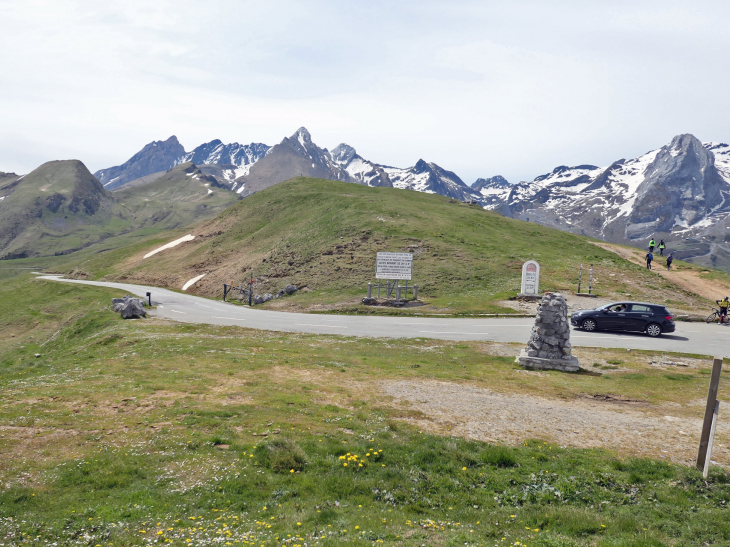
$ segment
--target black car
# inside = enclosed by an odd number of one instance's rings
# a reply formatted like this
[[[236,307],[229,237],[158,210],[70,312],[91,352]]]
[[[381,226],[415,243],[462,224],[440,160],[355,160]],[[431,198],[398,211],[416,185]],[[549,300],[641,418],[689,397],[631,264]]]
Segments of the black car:
[[[659,336],[663,333],[675,332],[675,325],[672,314],[665,306],[641,302],[616,302],[590,310],[583,310],[573,313],[570,319],[572,325],[589,332],[601,330],[642,331],[653,337]]]

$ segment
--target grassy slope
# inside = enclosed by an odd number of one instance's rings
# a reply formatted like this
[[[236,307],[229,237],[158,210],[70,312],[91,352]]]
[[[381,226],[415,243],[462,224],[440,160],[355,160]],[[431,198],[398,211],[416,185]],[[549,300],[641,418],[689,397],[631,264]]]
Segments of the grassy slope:
[[[246,198],[212,220],[190,228],[198,239],[144,260],[142,256],[165,240],[162,234],[132,250],[122,249],[101,255],[72,257],[65,263],[66,269],[79,268],[94,278],[123,279],[179,288],[189,279],[206,272],[207,276],[190,290],[206,296],[221,297],[223,282],[239,282],[250,274],[255,277],[257,293],[276,292],[287,283],[308,287],[312,292],[301,292],[285,301],[294,308],[315,309],[321,304],[336,304],[355,311],[368,281],[373,281],[376,251],[414,251],[414,281],[420,285],[420,296],[430,304],[427,308],[413,308],[409,311],[473,313],[504,311],[499,302],[518,293],[523,261],[536,258],[542,266],[541,290],[576,290],[579,264],[595,264],[596,277],[595,288],[601,295],[663,302],[676,309],[708,308],[707,302],[609,251],[592,244],[587,238],[508,218],[439,196],[388,188],[373,188],[326,180],[296,178]],[[180,235],[170,233],[167,242]]]
[[[435,379],[487,386],[498,391],[522,390],[565,397],[604,392],[607,381],[628,396],[642,395],[654,404],[688,405],[688,387],[707,386],[707,377],[688,374],[685,382],[632,362],[640,352],[622,355],[627,370],[608,379],[550,372],[514,383],[512,359],[488,354],[481,344],[401,340],[373,341],[324,336],[267,333],[235,328],[173,324],[152,320],[124,322],[106,308],[113,291],[91,287],[68,286],[16,276],[0,283],[0,328],[6,335],[0,346],[0,453],[0,535],[8,545],[38,537],[58,544],[145,545],[156,539],[177,545],[212,543],[212,539],[260,545],[371,545],[376,542],[403,545],[624,545],[639,546],[725,544],[730,541],[726,504],[730,501],[730,476],[715,467],[707,482],[696,471],[660,461],[626,458],[605,451],[562,448],[538,439],[514,448],[421,433],[401,420],[418,416],[407,408],[385,407],[360,386],[369,379]]]
[[[26,252],[30,256],[49,256],[58,252],[81,248],[102,240],[105,247],[110,247],[109,238],[140,229],[147,229],[146,234],[177,228],[216,214],[237,201],[239,196],[227,190],[216,187],[210,195],[203,181],[188,174],[201,175],[191,163],[177,166],[155,182],[114,193],[107,192],[80,161],[58,161],[45,164],[23,178],[0,204],[0,254]],[[82,206],[75,210],[69,208],[74,196],[89,196],[100,202],[97,210],[89,212]],[[54,194],[63,195],[65,199],[55,212],[46,205],[46,198]]]

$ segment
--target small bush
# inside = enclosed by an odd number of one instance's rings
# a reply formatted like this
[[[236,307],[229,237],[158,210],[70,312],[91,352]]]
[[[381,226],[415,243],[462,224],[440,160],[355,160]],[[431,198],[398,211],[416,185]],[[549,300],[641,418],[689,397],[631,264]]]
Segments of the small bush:
[[[511,450],[505,447],[497,446],[490,446],[480,453],[479,459],[484,463],[502,468],[513,467],[518,464],[517,460]]]
[[[292,470],[297,471],[302,471],[307,462],[306,455],[302,449],[294,441],[284,438],[270,440],[257,446],[254,451],[256,460],[261,466],[270,469],[275,472],[282,473],[288,473]]]
[[[695,376],[688,374],[665,374],[664,377],[669,380],[674,381],[688,381],[692,380]]]
[[[658,461],[646,459],[633,458],[625,461],[617,460],[613,462],[613,467],[617,470],[629,473],[629,481],[632,483],[645,483],[652,480],[663,479],[669,479],[675,477],[675,472],[668,463],[662,461]]]

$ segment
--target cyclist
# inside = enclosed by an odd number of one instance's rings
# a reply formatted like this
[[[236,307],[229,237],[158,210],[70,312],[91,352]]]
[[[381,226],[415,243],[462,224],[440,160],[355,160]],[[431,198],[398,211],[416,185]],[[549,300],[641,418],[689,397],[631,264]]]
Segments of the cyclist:
[[[728,308],[730,305],[730,300],[727,295],[723,300],[716,301],[720,309],[720,314],[719,323],[726,323],[727,321]]]

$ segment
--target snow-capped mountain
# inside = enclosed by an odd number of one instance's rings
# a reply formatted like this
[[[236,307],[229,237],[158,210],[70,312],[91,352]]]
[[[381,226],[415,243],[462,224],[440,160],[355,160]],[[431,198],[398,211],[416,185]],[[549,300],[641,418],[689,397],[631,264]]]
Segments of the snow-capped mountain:
[[[332,150],[331,154],[333,161],[346,171],[354,182],[369,186],[388,187],[392,187],[393,185],[383,167],[361,157],[354,148],[342,142]]]
[[[248,145],[242,145],[238,143],[223,144],[220,140],[216,139],[199,146],[192,151],[187,153],[177,160],[177,163],[192,162],[198,166],[211,164],[225,166],[220,175],[230,182],[249,173],[251,166],[267,154],[271,147],[261,143],[252,143]]]
[[[469,188],[459,177],[435,164],[419,160],[415,166],[405,169],[380,165],[359,156],[353,147],[343,143],[334,148],[331,152],[314,144],[308,131],[303,127],[290,137],[283,139],[281,143],[272,148],[267,155],[253,166],[249,174],[236,180],[236,190],[245,196],[272,185],[297,176],[306,176],[364,184],[370,186],[385,186],[440,194],[464,201],[478,199],[478,195]]]
[[[633,159],[621,159],[606,167],[583,165],[572,167],[561,166],[531,182],[522,182],[497,194],[488,208],[499,210],[505,215],[607,240],[642,247],[652,237],[673,243],[682,258],[693,258],[695,262],[716,264],[717,256],[730,253],[730,245],[710,232],[723,222],[727,223],[730,212],[730,145],[718,143],[702,143],[691,134],[676,136],[668,145]]]
[[[400,168],[381,165],[360,156],[353,147],[343,143],[334,148],[332,152],[315,145],[307,128],[301,127],[290,137],[285,137],[278,145],[271,147],[261,143],[243,145],[236,143],[225,144],[217,139],[201,145],[187,153],[174,136],[165,141],[156,141],[149,144],[122,165],[97,171],[96,175],[108,189],[116,189],[131,181],[145,183],[159,178],[167,169],[184,162],[193,162],[203,173],[216,179],[218,185],[246,196],[265,188],[296,176],[305,176],[350,182],[373,186],[393,187],[443,195],[464,201],[482,201],[479,193],[474,191],[455,174],[435,164],[420,160],[413,167]]]
[[[463,201],[477,200],[479,196],[454,173],[446,170],[434,163],[428,163],[421,159],[414,166],[406,169],[382,166],[392,183],[393,187],[443,195]]]
[[[511,188],[510,183],[503,177],[499,175],[489,178],[479,178],[472,184],[471,188],[481,196],[477,201],[487,208],[496,204],[501,205],[507,189]]]
[[[301,127],[290,137],[286,137],[278,144],[271,148],[263,158],[251,166],[249,173],[235,180],[232,188],[244,197],[280,182],[299,176],[354,182],[347,171],[338,164],[326,148],[321,148],[312,141],[311,136],[306,128]]]

